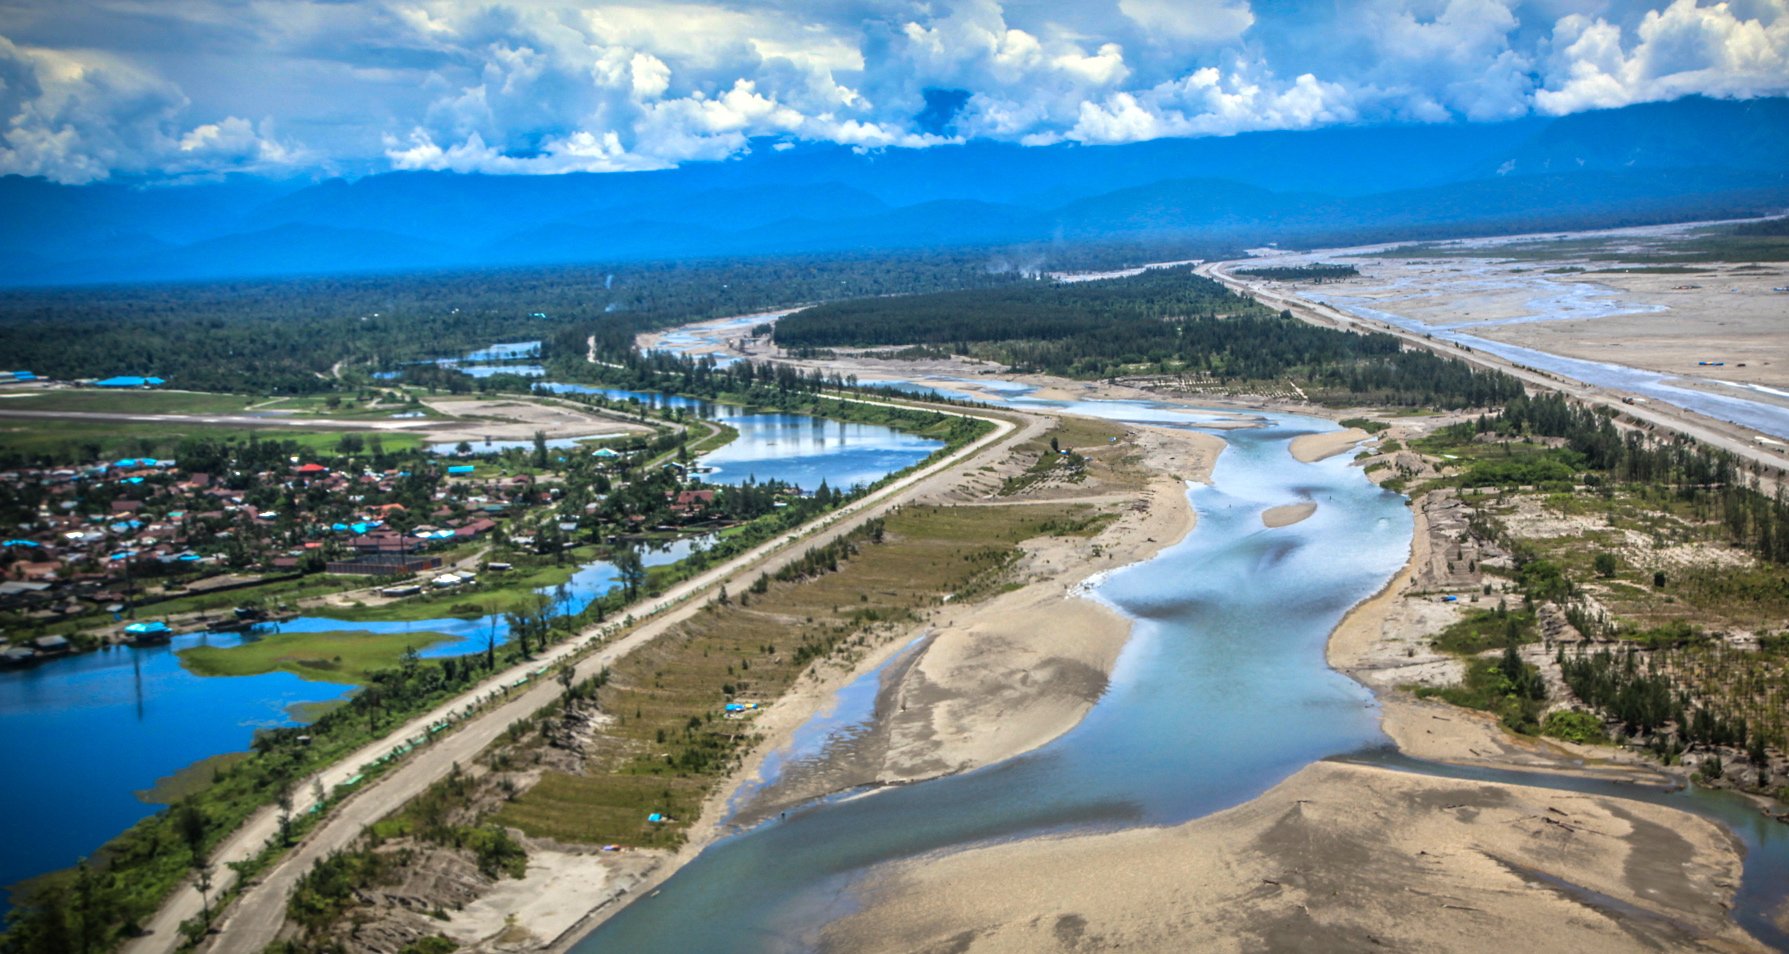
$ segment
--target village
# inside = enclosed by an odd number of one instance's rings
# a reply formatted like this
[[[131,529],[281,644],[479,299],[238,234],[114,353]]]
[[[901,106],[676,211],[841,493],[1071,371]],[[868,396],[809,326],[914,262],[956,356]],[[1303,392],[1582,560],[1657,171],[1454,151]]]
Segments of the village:
[[[363,590],[384,600],[477,585],[479,570],[503,574],[515,560],[583,558],[573,549],[712,532],[788,504],[800,488],[754,484],[730,489],[705,486],[675,430],[665,429],[650,441],[641,436],[598,447],[511,449],[499,455],[438,457],[424,452],[372,453],[351,434],[331,453],[316,453],[290,441],[185,439],[178,458],[122,457],[69,466],[18,467],[0,472],[0,641],[0,665],[19,666],[107,644],[165,642],[179,632],[232,630],[291,616],[301,600]]]

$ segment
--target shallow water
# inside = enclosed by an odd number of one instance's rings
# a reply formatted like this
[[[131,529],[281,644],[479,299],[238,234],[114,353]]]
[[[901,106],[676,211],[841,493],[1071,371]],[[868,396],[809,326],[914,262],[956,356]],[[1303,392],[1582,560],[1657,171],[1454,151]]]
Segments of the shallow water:
[[[1294,462],[1286,448],[1291,437],[1334,425],[1274,416],[1259,429],[1231,433],[1212,485],[1189,492],[1201,518],[1197,532],[1147,563],[1113,572],[1096,592],[1138,620],[1106,694],[1077,728],[1033,753],[962,775],[824,802],[715,844],[649,898],[637,900],[577,946],[576,951],[778,951],[807,949],[820,926],[849,909],[849,886],[879,864],[935,850],[1052,831],[1181,822],[1251,799],[1313,760],[1383,743],[1369,692],[1323,665],[1323,644],[1345,610],[1380,586],[1404,563],[1412,523],[1402,499],[1368,483],[1341,458],[1309,465]],[[1264,529],[1259,514],[1268,507],[1303,499],[1320,503],[1314,517],[1290,528]],[[1175,412],[1145,403],[1104,407],[1113,417],[1159,419]]]
[[[878,791],[844,793],[715,843],[655,892],[630,904],[573,948],[575,952],[798,951],[814,949],[820,928],[853,910],[855,888],[880,865],[933,852],[1064,830],[1088,831],[1184,822],[1247,801],[1315,760],[1341,756],[1429,774],[1543,785],[1657,801],[1724,823],[1748,848],[1739,922],[1771,944],[1789,944],[1766,917],[1789,891],[1789,827],[1766,819],[1742,799],[1717,792],[1664,793],[1602,781],[1431,765],[1388,752],[1371,693],[1324,664],[1326,636],[1349,608],[1384,584],[1406,559],[1412,523],[1403,499],[1373,486],[1341,456],[1307,466],[1290,458],[1290,438],[1334,424],[1267,414],[1260,429],[1229,432],[1211,487],[1194,487],[1189,496],[1200,515],[1196,533],[1147,562],[1112,573],[1095,590],[1137,621],[1105,695],[1077,728],[1034,752],[960,776]],[[1075,411],[1121,420],[1193,426],[1201,412],[1151,402],[1076,404]],[[1259,516],[1267,507],[1304,500],[1320,505],[1312,518],[1288,528],[1264,529]],[[832,713],[801,751],[824,752],[828,733],[843,740],[863,721],[859,704],[846,717]],[[874,688],[866,675],[840,697],[859,700]]]
[[[1789,439],[1789,407],[1718,391],[1710,391],[1685,385],[1686,376],[1662,373],[1618,364],[1573,358],[1476,336],[1454,329],[1467,326],[1432,326],[1387,309],[1398,307],[1395,302],[1373,301],[1328,293],[1306,292],[1302,295],[1312,301],[1328,304],[1353,315],[1382,322],[1489,353],[1509,361],[1597,386],[1621,390],[1720,420],[1731,422],[1780,438]],[[1696,380],[1719,386],[1712,378]]]

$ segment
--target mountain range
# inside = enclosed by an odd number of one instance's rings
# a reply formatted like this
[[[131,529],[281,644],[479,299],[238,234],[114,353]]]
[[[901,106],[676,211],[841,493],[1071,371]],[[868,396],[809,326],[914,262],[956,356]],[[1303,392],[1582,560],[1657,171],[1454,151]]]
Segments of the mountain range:
[[[1500,123],[1341,127],[1101,146],[1066,144],[1032,147],[982,141],[923,149],[860,151],[838,146],[757,142],[741,157],[653,172],[535,176],[397,172],[350,180],[270,180],[237,175],[199,184],[117,182],[74,187],[13,175],[0,180],[0,285],[77,284],[856,251],[1134,241],[1310,244],[1619,225],[1770,213],[1789,206],[1789,99],[1689,99],[1553,118],[1535,117]]]

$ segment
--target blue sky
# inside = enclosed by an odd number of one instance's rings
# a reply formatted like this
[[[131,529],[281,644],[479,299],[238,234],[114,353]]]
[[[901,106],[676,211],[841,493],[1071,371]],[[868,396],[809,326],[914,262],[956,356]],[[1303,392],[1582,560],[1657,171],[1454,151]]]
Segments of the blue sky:
[[[791,0],[783,3],[446,0],[0,0],[0,171],[78,183],[125,177],[203,177],[231,171],[278,175],[354,175],[397,169],[532,173],[648,169],[736,154],[752,141],[831,142],[876,149],[982,138],[1031,144],[1100,143],[1365,122],[1492,121],[1532,114],[1560,114],[1699,93],[1735,97],[1789,93],[1789,0],[1530,0]]]

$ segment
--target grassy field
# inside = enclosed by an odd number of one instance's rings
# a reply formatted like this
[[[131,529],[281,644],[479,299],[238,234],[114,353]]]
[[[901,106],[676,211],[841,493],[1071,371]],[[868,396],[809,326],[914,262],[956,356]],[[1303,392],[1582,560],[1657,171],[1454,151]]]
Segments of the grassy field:
[[[0,409],[105,413],[201,414],[224,414],[240,412],[260,398],[244,395],[168,390],[55,389],[26,392],[0,399]]]
[[[261,439],[291,440],[306,448],[322,451],[335,449],[345,432],[272,425],[256,428],[175,421],[118,422],[81,420],[41,421],[0,419],[0,452],[24,455],[59,454],[74,460],[130,454],[155,456],[172,454],[183,437],[207,437],[228,441],[246,441],[251,433]],[[379,437],[387,451],[409,450],[423,445],[419,435],[388,431],[372,435],[359,431],[363,438]],[[0,401],[0,408],[11,406]]]
[[[1053,533],[1082,534],[1097,524],[1097,512],[1084,504],[1015,507],[908,507],[887,519],[884,542],[860,541],[861,549],[835,572],[798,582],[767,582],[763,591],[732,594],[732,605],[709,609],[621,661],[600,693],[601,709],[617,717],[594,745],[584,774],[548,771],[537,785],[501,809],[496,819],[534,835],[581,842],[665,847],[679,843],[708,790],[733,767],[753,735],[749,721],[721,718],[725,701],[774,701],[818,657],[833,655],[848,662],[871,647],[866,632],[884,626],[891,632],[909,625],[919,609],[936,605],[949,593],[954,605],[996,592],[1020,540]],[[677,820],[663,826],[644,821],[650,812],[662,812]]]
[[[152,788],[135,792],[138,799],[146,803],[160,805],[170,805],[206,789],[222,774],[227,774],[232,767],[251,757],[249,752],[228,752],[200,760],[171,775],[160,778]]]
[[[315,681],[365,683],[370,672],[396,667],[408,649],[420,650],[451,637],[431,632],[391,634],[374,634],[361,631],[336,631],[332,632],[271,635],[230,648],[192,647],[178,653],[184,666],[196,674],[207,676],[242,676],[284,671]]]
[[[565,551],[566,563],[523,566],[500,574],[487,572],[481,576],[475,588],[439,593],[426,590],[418,596],[371,606],[330,607],[327,615],[356,622],[393,622],[445,618],[476,618],[495,613],[533,610],[540,597],[536,589],[553,587],[566,581],[587,563],[599,559],[602,554],[597,547],[585,546]]]

